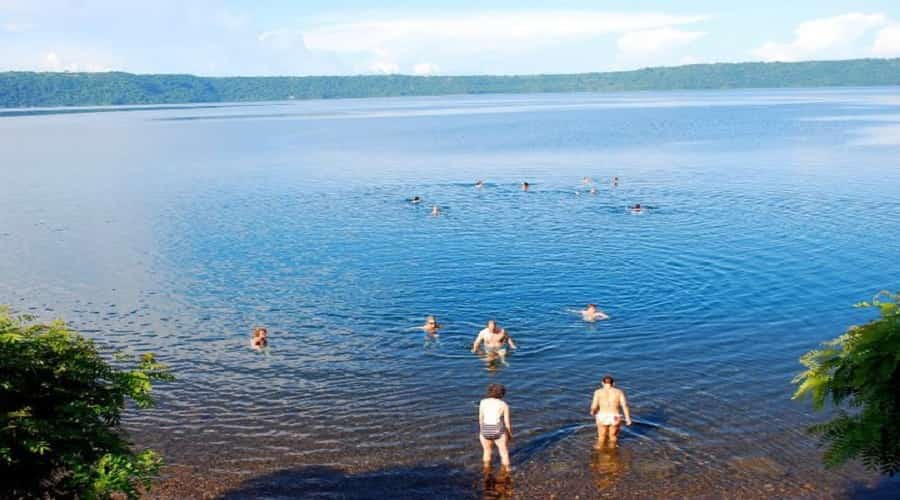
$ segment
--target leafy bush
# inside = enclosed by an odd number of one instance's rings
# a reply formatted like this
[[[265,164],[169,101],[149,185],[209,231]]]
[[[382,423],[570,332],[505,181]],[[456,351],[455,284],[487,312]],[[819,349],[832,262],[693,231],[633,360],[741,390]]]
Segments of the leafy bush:
[[[161,465],[161,459],[151,449],[136,453],[131,450],[120,426],[121,414],[128,399],[139,408],[152,407],[151,387],[153,382],[173,379],[166,367],[156,362],[152,354],[146,354],[136,360],[120,356],[111,363],[102,358],[93,342],[71,331],[60,321],[47,324],[33,323],[33,318],[25,316],[12,317],[7,309],[0,307],[0,490],[11,497],[64,497],[107,498],[116,493],[135,499],[140,488],[147,488]]]
[[[879,307],[881,318],[861,326],[852,326],[841,336],[804,355],[800,361],[808,369],[794,379],[794,383],[799,384],[794,399],[810,394],[815,409],[821,409],[829,399],[838,409],[838,415],[829,422],[813,426],[810,430],[821,435],[827,444],[825,462],[827,466],[835,466],[857,457],[868,467],[893,476],[900,468],[900,327],[900,295],[881,291],[871,303],[861,302],[857,307]]]

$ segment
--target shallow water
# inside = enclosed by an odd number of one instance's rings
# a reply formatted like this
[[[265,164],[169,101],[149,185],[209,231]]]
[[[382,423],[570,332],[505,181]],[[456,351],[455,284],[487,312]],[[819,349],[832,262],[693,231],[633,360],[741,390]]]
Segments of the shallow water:
[[[900,289],[900,113],[900,100],[893,89],[866,89],[496,96],[348,100],[0,117],[0,302],[47,318],[61,316],[111,350],[153,351],[173,368],[179,381],[159,387],[159,407],[128,418],[136,442],[162,450],[171,466],[161,489],[199,495],[197,488],[238,497],[267,493],[368,495],[380,491],[421,496],[542,496],[546,493],[627,496],[839,496],[865,490],[874,478],[854,466],[823,472],[814,440],[802,430],[817,419],[806,403],[789,401],[800,354],[872,315],[849,307],[883,289]],[[480,477],[475,419],[478,401],[489,381],[506,384],[516,433],[510,481]],[[619,454],[591,452],[590,395],[604,373],[612,373],[629,396],[636,423],[625,431]],[[486,319],[497,318],[521,346],[503,365],[489,364],[467,350]],[[250,329],[258,324],[270,327],[271,349],[263,355],[247,349]],[[586,325],[574,311],[595,301],[612,319]],[[433,313],[445,327],[435,341],[413,328]],[[579,180],[591,175],[599,192],[591,196]],[[640,216],[627,212],[633,202],[653,207]],[[419,207],[404,202],[415,194],[427,200]],[[432,204],[442,207],[442,217],[428,216]]]

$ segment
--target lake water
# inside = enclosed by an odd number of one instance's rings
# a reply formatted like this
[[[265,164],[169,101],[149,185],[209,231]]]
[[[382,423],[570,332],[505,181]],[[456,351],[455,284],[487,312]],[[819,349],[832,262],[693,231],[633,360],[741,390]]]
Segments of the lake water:
[[[790,398],[799,355],[873,315],[849,307],[883,289],[900,290],[900,100],[897,89],[870,89],[434,97],[131,109],[79,114],[3,113],[0,122],[0,302],[47,319],[61,316],[109,350],[153,351],[175,371],[178,381],[158,387],[158,408],[128,415],[127,424],[136,443],[162,450],[169,465],[157,489],[161,496],[323,496],[520,497],[829,496],[896,494],[896,483],[882,483],[856,465],[823,471],[815,438],[804,433],[805,426],[827,417]],[[481,475],[476,421],[477,404],[490,381],[507,385],[515,434],[512,477]],[[609,372],[629,397],[636,425],[624,430],[619,452],[592,452],[594,432],[588,410],[592,391]],[[488,318],[496,318],[520,344],[505,366],[491,366],[467,349]],[[272,349],[265,355],[247,349],[250,329],[267,325]],[[612,319],[588,325],[572,312],[595,301]],[[433,313],[445,327],[434,341],[415,328]],[[652,207],[639,217],[626,211],[633,202]],[[595,179],[596,196],[579,183],[584,175]],[[404,201],[415,194],[427,201],[418,207]],[[443,216],[429,217],[432,204],[442,206]]]

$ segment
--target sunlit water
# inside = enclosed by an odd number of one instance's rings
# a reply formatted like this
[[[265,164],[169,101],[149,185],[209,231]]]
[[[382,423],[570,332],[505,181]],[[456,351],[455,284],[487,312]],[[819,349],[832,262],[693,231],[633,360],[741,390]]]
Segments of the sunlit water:
[[[138,444],[161,449],[170,465],[165,479],[188,493],[203,487],[233,496],[318,494],[456,496],[496,495],[607,494],[615,496],[726,495],[843,496],[873,479],[854,466],[825,472],[806,426],[823,417],[790,398],[799,355],[872,315],[849,307],[883,289],[900,289],[900,100],[895,89],[544,95],[345,100],[56,115],[4,114],[0,121],[0,302],[45,318],[61,316],[109,350],[155,351],[179,379],[158,388],[159,408],[129,415],[127,424]],[[481,479],[475,417],[478,401],[489,381],[506,384],[516,433],[513,477]],[[629,395],[636,424],[625,430],[619,454],[591,452],[594,432],[588,412],[591,392],[608,372]],[[489,317],[506,327],[521,348],[495,367],[467,351],[475,335]],[[270,328],[271,348],[265,355],[248,350],[249,330],[259,324]],[[574,311],[595,301],[612,319],[586,325]],[[413,328],[433,313],[445,327],[435,341]],[[653,207],[641,216],[627,212],[633,202]],[[580,183],[584,175],[595,179],[596,196]],[[415,194],[426,200],[418,207],[404,201]],[[428,216],[435,203],[444,215]]]

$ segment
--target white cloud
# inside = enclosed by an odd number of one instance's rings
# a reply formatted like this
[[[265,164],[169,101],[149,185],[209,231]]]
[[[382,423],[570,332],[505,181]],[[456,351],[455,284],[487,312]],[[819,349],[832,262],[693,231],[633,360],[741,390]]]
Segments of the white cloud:
[[[900,56],[900,24],[896,24],[884,28],[880,30],[874,43],[871,50],[873,55],[881,57],[893,57]]]
[[[655,29],[627,32],[619,38],[617,44],[620,52],[626,55],[636,55],[643,56],[668,51],[695,41],[705,36],[706,32],[685,31],[669,27]]]
[[[413,71],[414,75],[427,76],[436,74],[439,70],[439,66],[433,63],[418,63],[413,66]]]
[[[60,57],[58,53],[52,52],[45,53],[37,67],[42,71],[65,72],[99,72],[110,71],[111,68],[103,64],[92,62],[81,62],[69,60]]]
[[[793,61],[806,59],[856,57],[865,54],[858,43],[861,38],[870,33],[874,29],[888,24],[889,19],[883,14],[850,13],[833,17],[816,19],[801,23],[794,31],[794,39],[788,43],[768,42],[750,52],[756,57],[765,61]]]
[[[502,60],[502,53],[526,60],[534,52],[550,54],[563,44],[581,43],[605,36],[637,32],[653,37],[650,43],[676,45],[699,38],[703,33],[678,31],[674,26],[696,23],[710,18],[706,15],[677,15],[655,12],[618,13],[590,11],[520,11],[462,16],[400,17],[389,19],[324,24],[304,30],[303,41],[310,50],[334,53],[341,57],[364,60],[364,65],[384,72],[384,61],[413,68],[423,60],[436,60],[433,64],[458,69],[473,60]],[[636,35],[625,41],[627,48],[653,50],[648,44],[641,47]],[[492,72],[504,70],[492,66]]]
[[[301,49],[305,51],[306,47],[304,41],[303,33],[297,30],[282,29],[262,32],[258,34],[257,39],[260,44],[270,49],[281,51],[294,50]]]
[[[386,61],[374,61],[368,65],[369,72],[383,74],[395,74],[399,73],[399,66],[397,63]]]

